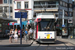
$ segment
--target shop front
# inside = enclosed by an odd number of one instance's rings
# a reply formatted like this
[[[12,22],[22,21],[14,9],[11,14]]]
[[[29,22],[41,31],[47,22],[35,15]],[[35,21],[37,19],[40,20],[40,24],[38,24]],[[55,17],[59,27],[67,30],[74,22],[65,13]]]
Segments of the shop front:
[[[62,37],[65,38],[75,38],[75,27],[73,26],[73,22],[66,19],[65,18],[64,25],[66,26],[62,27]]]
[[[75,38],[75,26],[73,26],[73,23],[71,19],[64,19],[64,25],[62,25],[62,19],[57,19],[56,32],[57,30],[57,36],[61,36],[63,38]]]
[[[8,23],[11,22],[16,22],[16,20],[4,18],[0,18],[0,37],[4,37],[4,35],[7,29],[8,31],[9,29]]]
[[[69,38],[73,38],[71,39],[75,38],[75,27],[68,27],[69,37]]]

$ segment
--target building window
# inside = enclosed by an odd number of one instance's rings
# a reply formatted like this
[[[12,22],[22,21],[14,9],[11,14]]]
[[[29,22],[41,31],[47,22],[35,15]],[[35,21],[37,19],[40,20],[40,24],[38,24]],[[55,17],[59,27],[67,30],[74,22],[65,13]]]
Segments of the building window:
[[[7,7],[4,7],[4,12],[7,12]]]
[[[8,0],[8,4],[10,1],[10,4],[12,4],[12,0]]]
[[[12,16],[9,17],[12,18]]]
[[[68,12],[65,11],[65,16],[68,16]]]
[[[72,11],[71,13],[70,11],[69,16],[72,17],[73,15]]]
[[[4,3],[7,3],[7,0],[4,0]]]
[[[0,7],[0,13],[4,12],[3,11],[3,7]]]
[[[17,2],[17,9],[21,9],[21,2]]]
[[[10,7],[10,12],[12,12],[12,7]]]
[[[41,3],[39,2],[34,2],[34,5],[39,5]]]
[[[67,3],[65,3],[66,8],[67,7]]]
[[[61,0],[60,3],[61,6],[63,4]]]
[[[66,5],[64,1],[63,4],[64,7]]]
[[[69,8],[72,8],[72,4],[68,5],[71,7]]]
[[[67,24],[69,22],[65,19],[64,23],[67,28]]]
[[[25,8],[28,9],[28,2],[25,2]]]

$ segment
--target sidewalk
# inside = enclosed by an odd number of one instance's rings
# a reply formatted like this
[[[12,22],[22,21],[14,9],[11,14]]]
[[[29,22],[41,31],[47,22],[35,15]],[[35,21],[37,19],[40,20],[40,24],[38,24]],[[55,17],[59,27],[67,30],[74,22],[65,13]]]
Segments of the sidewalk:
[[[64,38],[60,37],[57,36],[57,40],[62,41],[69,42],[75,45],[75,39]]]
[[[12,43],[9,43],[9,39],[0,40],[0,46],[9,45],[16,45],[14,46],[19,45],[20,45],[20,39],[19,37],[18,42],[15,42],[13,38],[12,41]],[[31,45],[33,42],[33,40],[28,40],[26,43],[26,41],[23,37],[22,39],[22,44],[25,45]]]

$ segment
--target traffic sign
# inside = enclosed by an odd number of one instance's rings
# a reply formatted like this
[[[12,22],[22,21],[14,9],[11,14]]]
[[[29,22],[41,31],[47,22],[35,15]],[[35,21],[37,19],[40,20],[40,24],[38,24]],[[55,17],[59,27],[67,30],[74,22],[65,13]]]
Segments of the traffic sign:
[[[62,27],[65,27],[65,25],[62,25]]]
[[[27,12],[15,12],[15,18],[27,18]]]
[[[15,12],[15,18],[20,18],[20,43],[22,46],[22,18],[27,18],[27,12],[23,10],[22,12],[20,9],[20,12]]]

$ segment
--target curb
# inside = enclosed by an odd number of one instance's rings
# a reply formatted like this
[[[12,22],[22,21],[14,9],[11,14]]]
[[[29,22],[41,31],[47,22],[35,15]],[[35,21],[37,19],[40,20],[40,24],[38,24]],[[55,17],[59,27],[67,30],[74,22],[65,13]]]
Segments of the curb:
[[[18,44],[8,45],[0,45],[0,47],[28,47],[32,45],[34,41],[33,41],[29,44],[21,44],[23,45]]]

